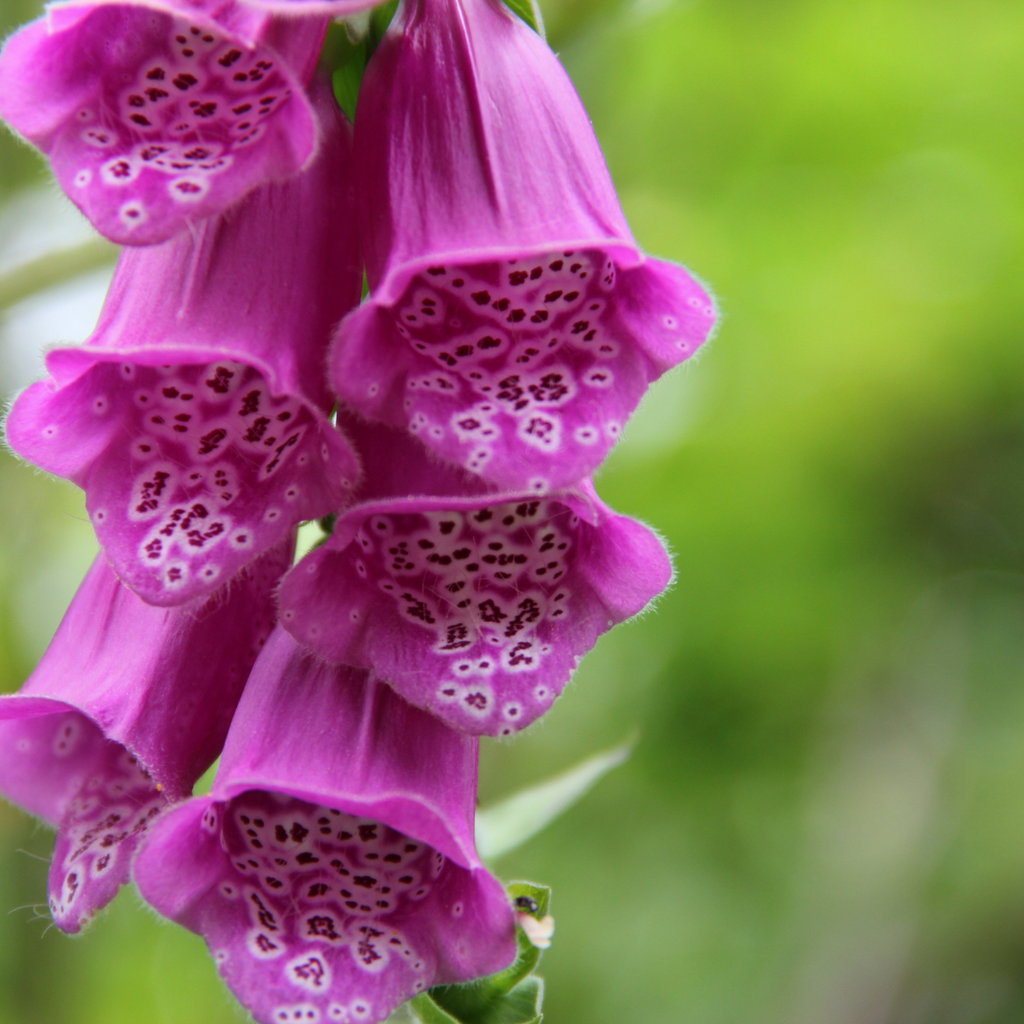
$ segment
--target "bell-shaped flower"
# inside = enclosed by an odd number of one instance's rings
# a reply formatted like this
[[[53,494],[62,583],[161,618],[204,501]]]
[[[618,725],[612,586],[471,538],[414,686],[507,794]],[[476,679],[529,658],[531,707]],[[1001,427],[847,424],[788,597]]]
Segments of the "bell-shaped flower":
[[[54,350],[47,357],[51,377],[28,387],[17,399],[7,420],[7,441],[24,458],[85,488],[90,518],[115,570],[146,602],[175,605],[216,589],[251,560],[280,541],[295,524],[342,507],[359,471],[354,454],[329,420],[332,403],[321,369],[331,326],[357,301],[360,283],[349,186],[350,131],[328,90],[320,95],[324,136],[318,157],[309,170],[287,182],[262,186],[232,209],[163,244],[124,251],[96,331],[82,347]]]
[[[250,668],[274,626],[274,588],[291,560],[293,545],[290,539],[252,565],[227,590],[200,609],[162,609],[147,605],[119,581],[101,554],[95,560],[36,670],[17,694],[0,697],[0,793],[58,829],[49,876],[49,905],[57,926],[76,933],[96,911],[108,903],[128,877],[131,857],[140,839],[168,802],[183,799],[219,753]]]
[[[332,382],[339,396],[370,418],[408,427],[439,454],[505,488],[543,492],[572,484],[590,473],[606,456],[651,381],[695,352],[708,335],[716,314],[707,293],[682,267],[644,256],[630,233],[590,122],[569,78],[544,40],[498,0],[405,0],[369,66],[361,89],[355,135],[362,238],[372,296],[341,325],[332,353]]]
[[[386,427],[348,426],[368,473],[361,501],[338,519],[329,541],[306,556],[286,577],[281,589],[281,624],[304,644],[329,661],[371,670],[410,702],[437,715],[454,728],[473,734],[508,735],[526,726],[550,708],[581,659],[605,630],[639,612],[671,582],[671,563],[660,541],[647,526],[612,511],[600,500],[589,480],[543,497],[525,493],[488,493],[464,472],[434,464],[416,442]]]
[[[255,666],[238,709],[210,795],[188,801],[163,816],[152,829],[135,862],[134,876],[143,896],[157,911],[205,937],[223,979],[260,1024],[371,1023],[383,1020],[401,1003],[434,984],[464,981],[506,968],[515,954],[513,912],[501,884],[480,865],[473,839],[478,745],[415,708],[363,672],[324,665],[279,628],[270,639]]]
[[[133,3],[68,3],[51,6],[46,15],[12,35],[0,55],[0,112],[15,130],[45,153],[62,188],[99,231],[115,242],[139,245],[163,241],[193,222],[218,212],[261,183],[291,176],[309,162],[317,147],[316,121],[304,88],[315,65],[327,25],[326,18],[280,19],[235,2],[190,4],[176,0],[147,0]]]

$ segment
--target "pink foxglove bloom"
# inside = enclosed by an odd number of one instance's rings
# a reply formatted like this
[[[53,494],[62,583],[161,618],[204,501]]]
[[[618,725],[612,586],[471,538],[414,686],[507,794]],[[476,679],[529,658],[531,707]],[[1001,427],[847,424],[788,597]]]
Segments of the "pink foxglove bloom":
[[[101,554],[94,562],[39,665],[18,694],[0,697],[0,793],[59,829],[49,876],[49,906],[59,928],[76,933],[128,878],[130,859],[141,837],[168,802],[183,799],[219,752],[248,672],[274,624],[274,586],[291,561],[290,539],[262,558],[203,609],[164,609],[148,606],[119,581]]]
[[[716,312],[706,292],[682,267],[644,256],[629,231],[592,127],[570,80],[546,42],[498,0],[405,0],[368,69],[360,95],[356,132],[356,174],[371,299],[344,321],[332,352],[332,381],[339,395],[366,416],[410,429],[438,453],[505,488],[541,492],[569,485],[591,473],[613,445],[650,382],[695,352],[711,330]]]
[[[260,1024],[381,1022],[399,1004],[435,983],[463,981],[507,967],[515,953],[512,909],[500,883],[481,866],[473,841],[478,744],[412,707],[361,671],[326,666],[279,629],[271,638],[252,672],[228,738],[211,794],[176,807],[155,824],[135,863],[134,877],[143,895],[159,912],[204,936],[225,981]]]
[[[53,5],[45,16],[14,33],[0,55],[0,112],[17,131],[46,154],[63,189],[100,232],[118,243],[149,244],[165,240],[187,225],[219,211],[262,182],[291,176],[309,161],[317,146],[316,121],[304,88],[315,65],[326,26],[326,18],[277,20],[237,3],[191,4],[166,0],[131,3],[77,3]]]
[[[296,638],[329,661],[369,669],[414,704],[440,716],[449,726],[473,734],[509,735],[543,715],[563,689],[580,659],[607,629],[639,612],[671,582],[671,562],[657,537],[644,525],[613,512],[600,500],[589,480],[543,497],[527,493],[484,494],[478,482],[429,462],[390,428],[350,426],[366,467],[367,481],[360,495],[366,499],[338,519],[331,539],[305,557],[286,577],[281,589],[281,622]]]
[[[350,447],[329,421],[332,402],[323,380],[322,364],[331,326],[358,298],[360,275],[352,228],[349,170],[350,130],[329,94],[322,95],[323,142],[313,167],[288,182],[263,186],[234,208],[161,245],[124,251],[96,331],[83,347],[51,351],[46,362],[52,376],[21,393],[7,420],[10,446],[30,461],[85,488],[90,517],[116,571],[147,602],[166,605],[181,603],[216,589],[262,552],[280,542],[296,523],[342,507],[359,471]]]

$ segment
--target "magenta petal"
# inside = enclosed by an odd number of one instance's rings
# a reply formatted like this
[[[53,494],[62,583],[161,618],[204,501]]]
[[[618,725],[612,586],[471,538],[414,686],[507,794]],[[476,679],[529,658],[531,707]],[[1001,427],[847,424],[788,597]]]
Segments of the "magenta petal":
[[[136,861],[134,875],[144,897],[160,912],[204,936],[224,979],[260,1023],[381,1021],[402,1002],[433,984],[463,981],[504,968],[514,956],[512,912],[502,886],[480,866],[472,841],[477,747],[358,672],[325,666],[279,630],[267,645],[249,681],[210,796],[186,802],[157,821]]]
[[[265,550],[280,542],[295,524],[342,508],[359,473],[353,452],[329,420],[332,402],[323,380],[322,361],[331,326],[357,299],[360,283],[349,190],[341,186],[349,169],[350,130],[324,89],[319,90],[325,138],[312,168],[286,183],[263,186],[235,208],[159,246],[124,251],[96,332],[81,348],[57,350],[47,357],[52,377],[29,387],[15,402],[7,422],[7,441],[23,457],[86,488],[90,517],[117,573],[149,603],[172,605],[212,592]]]
[[[347,18],[371,9],[379,4],[380,0],[243,0],[247,5],[258,10],[265,10],[285,17],[292,16],[326,15],[335,18]]]
[[[329,661],[371,670],[413,704],[432,712],[452,727],[471,734],[511,735],[543,714],[562,691],[580,659],[609,627],[637,613],[669,584],[672,569],[664,548],[649,528],[609,510],[587,484],[540,499],[531,495],[484,495],[394,498],[359,504],[340,518],[328,543],[306,556],[286,577],[281,589],[281,622],[296,638]],[[381,453],[366,452],[368,465]]]
[[[558,60],[539,36],[497,0],[410,0],[399,12],[367,71],[360,97],[356,134],[356,168],[371,299],[342,323],[332,352],[331,377],[338,394],[367,417],[408,428],[444,457],[510,490],[555,490],[588,475],[606,456],[650,382],[694,353],[711,331],[716,309],[705,291],[683,268],[643,256],[629,232],[587,114]]]
[[[215,17],[198,7],[149,0],[145,3],[70,4],[58,7],[13,35],[0,54],[0,111],[16,130],[48,155],[60,185],[100,232],[116,242],[141,246],[163,241],[192,223],[219,211],[265,181],[289,177],[307,164],[317,146],[316,123],[303,89],[326,29],[325,19],[292,21],[287,29],[238,5],[222,4]]]
[[[274,621],[273,589],[290,562],[290,541],[260,560],[226,592],[204,608],[187,611],[150,608],[120,582],[101,556],[95,561],[36,670],[18,694],[0,698],[0,792],[59,828],[50,874],[50,905],[56,924],[66,931],[77,932],[95,911],[106,904],[127,879],[131,856],[141,836],[168,802],[183,798],[219,752],[248,672]]]

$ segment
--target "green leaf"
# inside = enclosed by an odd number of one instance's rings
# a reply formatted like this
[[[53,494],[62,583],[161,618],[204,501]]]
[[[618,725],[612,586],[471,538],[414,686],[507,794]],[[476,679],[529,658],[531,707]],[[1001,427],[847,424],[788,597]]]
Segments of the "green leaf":
[[[354,123],[359,92],[366,65],[366,47],[365,43],[353,44],[348,42],[348,52],[344,53],[342,61],[333,72],[332,81],[335,98],[347,117]]]
[[[536,1019],[540,1013],[543,987],[539,980],[530,977],[540,961],[541,951],[532,945],[521,928],[517,928],[517,957],[511,966],[491,976],[461,985],[435,986],[429,994],[433,1003],[460,1024],[525,1024]],[[507,888],[510,899],[518,911],[529,913],[540,920],[550,911],[551,888],[528,882],[513,882]]]
[[[539,1024],[543,1019],[542,1009],[544,981],[536,977],[529,977],[508,993],[494,998],[489,1002],[463,1006],[453,1013],[439,1005],[435,990],[417,997],[409,1004],[422,1024]]]
[[[390,23],[397,7],[398,0],[376,6],[373,10],[330,25],[321,56],[321,64],[331,69],[333,89],[337,102],[349,119],[354,123],[362,80],[368,63]]]
[[[593,756],[557,776],[524,790],[478,813],[476,823],[476,844],[483,860],[493,860],[511,851],[536,834],[586,794],[603,775],[626,761],[631,753],[634,742],[633,738],[613,749]]]
[[[542,1010],[544,987],[543,979],[531,975],[514,988],[502,999],[495,1002],[484,1015],[478,1018],[473,1024],[530,1024],[543,1019]]]
[[[539,6],[535,0],[505,0],[508,7],[518,15],[544,39],[545,33],[543,20]]]
[[[390,25],[398,6],[398,0],[391,0],[374,8],[371,14],[367,40],[368,44],[368,54],[372,55]]]
[[[414,998],[409,1004],[421,1024],[461,1024],[458,1020],[450,1015],[438,1006],[429,993],[424,993]]]

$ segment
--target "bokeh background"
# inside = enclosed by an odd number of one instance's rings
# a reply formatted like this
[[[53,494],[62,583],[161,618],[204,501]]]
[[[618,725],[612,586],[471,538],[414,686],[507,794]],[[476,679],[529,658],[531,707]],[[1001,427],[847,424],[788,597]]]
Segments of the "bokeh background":
[[[553,885],[558,936],[543,964],[550,1024],[1008,1024],[1024,1020],[1024,408],[1024,4],[1010,0],[545,0],[548,29],[589,107],[638,240],[653,253],[685,262],[716,288],[724,315],[719,335],[697,362],[666,377],[651,393],[598,481],[605,500],[659,528],[674,550],[679,579],[655,612],[606,636],[548,719],[513,742],[485,744],[482,797],[491,801],[640,730],[635,756],[538,838],[496,864],[504,878],[526,877]],[[0,1024],[220,1024],[244,1019],[220,986],[200,940],[155,919],[129,890],[78,940],[45,928],[44,885],[51,835],[19,811],[0,804]],[[8,136],[0,139],[0,388],[6,398],[39,373],[42,347],[85,338],[94,322],[115,255],[58,195],[38,157]],[[79,492],[2,455],[0,476],[0,688],[16,689],[38,659],[96,548]],[[1,0],[3,32],[37,13],[29,0]]]

